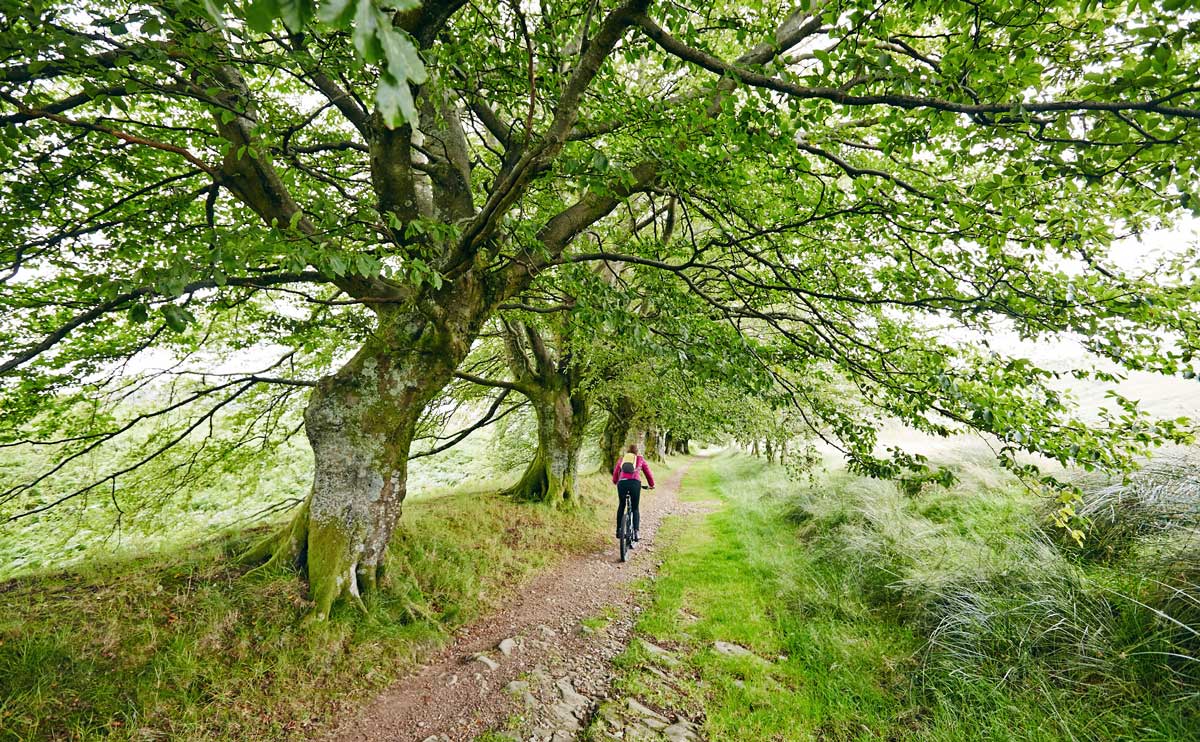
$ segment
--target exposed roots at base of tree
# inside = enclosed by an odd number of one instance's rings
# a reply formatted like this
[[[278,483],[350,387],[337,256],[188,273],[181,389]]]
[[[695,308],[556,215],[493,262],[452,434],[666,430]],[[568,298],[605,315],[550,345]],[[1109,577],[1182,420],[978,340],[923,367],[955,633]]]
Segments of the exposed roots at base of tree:
[[[263,538],[235,558],[238,563],[253,567],[245,574],[250,575],[276,569],[293,570],[309,576],[312,571],[309,537],[309,502],[306,498],[304,503],[285,527]],[[303,620],[304,624],[326,620],[334,604],[341,600],[347,600],[365,614],[368,609],[364,598],[378,591],[388,589],[390,582],[385,561],[378,565],[351,564],[344,568],[342,575],[326,579],[324,586],[318,586],[318,592],[313,591],[310,577],[310,597],[315,603]],[[402,607],[406,620],[438,623],[438,617],[426,607],[405,598]],[[403,560],[402,568],[414,585],[419,584],[410,564]]]
[[[307,549],[309,499],[306,498],[300,508],[285,527],[263,538],[235,558],[238,563],[246,565],[256,565],[251,573],[267,570],[274,568],[297,569],[304,563]]]
[[[546,467],[540,455],[527,469],[520,480],[513,486],[501,493],[503,497],[508,497],[521,502],[553,504],[559,506],[568,506],[574,504],[576,500],[572,487],[568,483],[560,482],[554,489],[559,491],[552,491]]]

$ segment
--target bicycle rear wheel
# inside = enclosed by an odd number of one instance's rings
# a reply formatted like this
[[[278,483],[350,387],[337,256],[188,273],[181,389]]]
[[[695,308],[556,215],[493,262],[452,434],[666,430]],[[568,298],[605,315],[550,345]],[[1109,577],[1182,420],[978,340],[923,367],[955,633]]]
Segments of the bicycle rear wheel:
[[[620,546],[620,561],[625,563],[632,543],[632,515],[631,507],[627,510],[623,522],[623,526],[621,536],[619,540]]]

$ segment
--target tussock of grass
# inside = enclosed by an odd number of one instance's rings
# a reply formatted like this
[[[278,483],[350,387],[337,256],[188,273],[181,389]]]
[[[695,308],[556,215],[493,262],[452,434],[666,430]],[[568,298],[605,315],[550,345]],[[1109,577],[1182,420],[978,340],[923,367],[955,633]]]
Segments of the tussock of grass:
[[[444,639],[447,631],[498,604],[514,586],[567,553],[588,549],[607,534],[612,486],[601,476],[582,480],[583,506],[568,512],[514,503],[488,494],[452,495],[409,503],[389,561],[390,586],[372,599],[365,616],[350,608],[334,614],[328,622],[301,627],[297,624],[307,607],[298,575],[282,572],[244,574],[229,558],[257,534],[245,533],[165,557],[110,563],[89,573],[30,578],[0,584],[0,739],[305,739],[338,710],[363,703]]]
[[[1060,529],[1047,529],[1047,534],[1066,552],[1084,561],[1114,563],[1127,557],[1150,537],[1157,536],[1169,538],[1182,532],[1195,532],[1200,526],[1200,455],[1193,451],[1188,454],[1169,454],[1157,459],[1125,482],[1097,480],[1084,482],[1082,501],[1074,507],[1082,521],[1083,541],[1079,544]]]

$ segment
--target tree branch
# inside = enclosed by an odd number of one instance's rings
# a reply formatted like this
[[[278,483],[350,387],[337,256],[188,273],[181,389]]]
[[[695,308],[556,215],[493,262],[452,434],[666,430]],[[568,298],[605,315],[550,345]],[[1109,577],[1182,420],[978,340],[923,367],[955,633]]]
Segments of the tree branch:
[[[523,394],[529,394],[530,390],[528,386],[522,383],[509,381],[488,379],[464,372],[456,371],[454,377],[479,385],[500,388],[519,392]]]
[[[667,53],[721,76],[728,76],[752,87],[770,90],[800,99],[821,99],[849,106],[883,105],[903,109],[928,109],[972,115],[1036,113],[1087,111],[1097,112],[1144,111],[1171,117],[1200,119],[1200,109],[1164,105],[1156,100],[1130,101],[1073,100],[967,104],[937,98],[898,94],[853,95],[839,88],[802,86],[748,70],[685,44],[668,33],[644,13],[639,13],[636,22],[646,35]]]
[[[510,391],[509,389],[504,389],[495,400],[483,418],[472,425],[450,436],[447,443],[429,450],[409,455],[409,461],[419,458],[434,455],[455,446],[470,435],[474,431],[496,422],[515,411],[526,406],[529,402],[525,401],[514,404],[497,416],[496,412]]]
[[[0,374],[4,374],[32,360],[55,345],[77,328],[94,321],[108,313],[124,308],[137,299],[153,295],[154,291],[151,287],[143,287],[120,295],[89,310],[79,313],[35,344],[0,364]],[[243,278],[228,278],[224,285],[256,287],[290,283],[328,283],[329,279],[317,272],[302,272],[294,274],[269,275]],[[187,284],[181,293],[186,294],[203,289],[219,287],[218,283],[212,279]]]

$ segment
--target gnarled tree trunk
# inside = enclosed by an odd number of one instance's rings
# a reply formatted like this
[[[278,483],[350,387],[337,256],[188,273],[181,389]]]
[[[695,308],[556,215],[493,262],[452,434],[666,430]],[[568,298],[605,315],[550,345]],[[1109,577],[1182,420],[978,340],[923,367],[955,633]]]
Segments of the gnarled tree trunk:
[[[656,427],[652,427],[645,432],[645,446],[644,457],[649,460],[656,461],[661,461],[665,458],[666,452],[666,438],[662,431]]]
[[[609,410],[609,415],[602,432],[600,445],[601,453],[601,471],[610,472],[613,468],[628,440],[634,414],[633,400],[622,395]]]
[[[362,596],[374,589],[383,576],[387,551],[406,493],[408,455],[416,424],[428,402],[449,382],[479,329],[486,303],[481,295],[460,289],[456,314],[433,312],[441,321],[431,322],[423,312],[383,312],[374,336],[337,372],[322,379],[314,389],[305,412],[305,429],[314,454],[314,477],[310,495],[287,527],[258,544],[243,556],[243,560],[293,565],[307,571],[314,619],[325,619],[335,601],[348,598],[362,607]]]
[[[574,393],[564,385],[556,386],[529,394],[536,412],[538,425],[538,447],[534,458],[517,484],[505,493],[521,500],[552,503],[573,503],[575,499],[575,487],[579,455],[588,418],[588,407],[586,398],[578,392]]]

